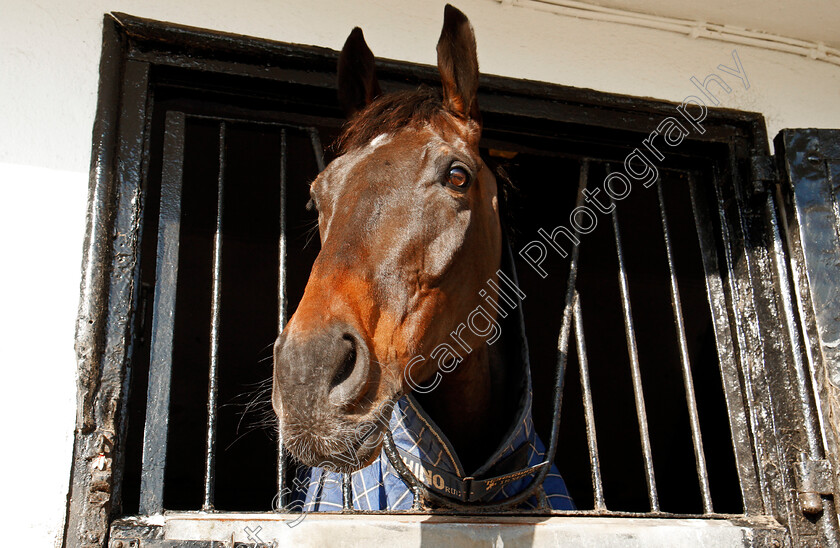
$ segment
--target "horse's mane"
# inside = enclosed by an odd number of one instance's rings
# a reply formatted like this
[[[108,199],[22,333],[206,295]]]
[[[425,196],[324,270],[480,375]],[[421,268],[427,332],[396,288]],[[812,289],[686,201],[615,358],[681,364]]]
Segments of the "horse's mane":
[[[446,111],[439,91],[422,85],[419,89],[390,93],[379,97],[347,122],[333,147],[339,154],[365,145],[379,135],[393,132],[404,127],[429,122]]]

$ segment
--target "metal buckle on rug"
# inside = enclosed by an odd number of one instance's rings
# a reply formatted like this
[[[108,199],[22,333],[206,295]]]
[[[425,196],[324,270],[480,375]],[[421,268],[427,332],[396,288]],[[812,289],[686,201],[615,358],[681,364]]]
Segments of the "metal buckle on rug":
[[[484,499],[490,499],[494,496],[507,485],[516,481],[534,476],[545,467],[549,465],[548,461],[544,461],[531,467],[503,475],[485,479],[465,478],[470,480],[470,497],[469,502],[472,502]]]
[[[548,461],[544,461],[535,465],[509,473],[489,478],[477,479],[471,476],[463,478],[425,462],[416,456],[397,448],[398,453],[403,461],[416,478],[428,488],[444,496],[464,502],[475,502],[493,497],[508,484],[537,474],[544,467],[549,465]]]

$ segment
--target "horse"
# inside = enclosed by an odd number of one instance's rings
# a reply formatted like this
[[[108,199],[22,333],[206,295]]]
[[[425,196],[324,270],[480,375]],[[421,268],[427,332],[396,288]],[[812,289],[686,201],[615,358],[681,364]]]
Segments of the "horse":
[[[311,204],[317,211],[321,246],[298,307],[275,342],[272,405],[279,419],[283,442],[302,470],[297,479],[307,510],[341,510],[340,473],[350,473],[354,508],[370,510],[389,510],[432,505],[410,487],[404,473],[407,469],[440,499],[471,503],[498,500],[525,486],[547,464],[542,461],[545,450],[530,421],[531,393],[527,356],[516,343],[521,324],[510,305],[523,297],[503,259],[504,237],[500,214],[499,184],[479,152],[482,124],[477,99],[479,72],[474,31],[465,14],[447,4],[436,54],[442,90],[428,88],[383,94],[376,77],[374,57],[358,27],[351,32],[338,59],[338,98],[349,118],[337,142],[338,155],[310,185]],[[570,509],[575,507],[553,465],[531,507]],[[385,455],[389,439],[398,451]],[[510,330],[499,322],[513,319]]]

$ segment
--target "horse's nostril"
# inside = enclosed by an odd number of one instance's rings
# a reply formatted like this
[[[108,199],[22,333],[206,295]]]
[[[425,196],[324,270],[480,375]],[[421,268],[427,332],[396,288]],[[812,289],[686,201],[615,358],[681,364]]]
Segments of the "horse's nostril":
[[[351,331],[345,331],[341,337],[339,349],[336,353],[336,368],[329,385],[329,398],[332,404],[342,407],[350,406],[361,397],[368,379],[369,369],[369,354],[365,341]]]
[[[330,385],[330,389],[340,385],[350,377],[356,362],[357,353],[356,352],[356,344],[354,338],[350,335],[345,334],[342,338],[349,343],[349,348],[341,365],[332,380]]]

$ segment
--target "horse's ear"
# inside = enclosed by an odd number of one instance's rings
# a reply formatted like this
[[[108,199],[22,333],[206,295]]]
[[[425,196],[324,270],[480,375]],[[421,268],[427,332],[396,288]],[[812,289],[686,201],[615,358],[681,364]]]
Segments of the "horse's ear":
[[[344,45],[339,58],[338,69],[338,93],[339,101],[347,116],[351,117],[364,108],[382,93],[375,72],[375,63],[373,54],[366,43],[361,29],[357,26],[351,32]]]
[[[479,71],[475,38],[472,27],[467,17],[460,11],[447,3],[444,13],[444,22],[437,48],[439,71],[442,79],[444,104],[452,111],[462,117],[480,122],[480,115],[477,102],[477,95]]]

